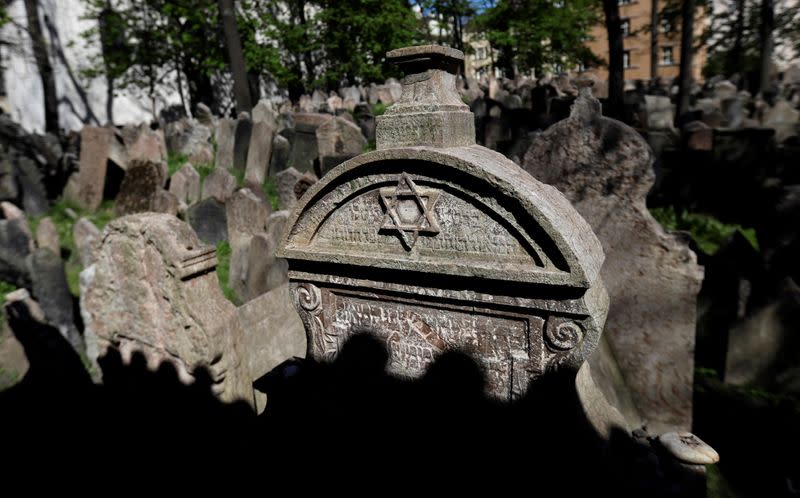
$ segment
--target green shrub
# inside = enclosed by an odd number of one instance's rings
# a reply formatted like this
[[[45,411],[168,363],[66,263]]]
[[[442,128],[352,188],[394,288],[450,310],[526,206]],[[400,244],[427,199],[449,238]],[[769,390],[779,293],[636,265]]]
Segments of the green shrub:
[[[698,213],[691,213],[683,210],[677,211],[673,206],[661,208],[653,208],[649,210],[653,216],[665,229],[689,232],[696,243],[706,254],[713,255],[722,246],[735,231],[740,231],[756,250],[759,250],[755,229],[749,228],[744,228],[736,224],[726,224],[709,215]]]

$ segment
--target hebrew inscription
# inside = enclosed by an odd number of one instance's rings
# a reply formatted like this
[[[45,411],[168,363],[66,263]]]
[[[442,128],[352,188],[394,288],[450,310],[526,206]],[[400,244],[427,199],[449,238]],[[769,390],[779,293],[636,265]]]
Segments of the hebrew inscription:
[[[374,334],[386,344],[390,357],[388,369],[389,373],[413,378],[422,375],[430,364],[442,353],[449,350],[459,350],[477,359],[487,380],[486,393],[494,397],[507,400],[524,393],[530,378],[541,371],[541,339],[545,321],[538,317],[504,316],[432,307],[419,303],[407,303],[382,300],[378,301],[364,297],[333,294],[332,299],[333,311],[326,329],[331,330],[339,343],[343,345],[351,335],[364,332]]]

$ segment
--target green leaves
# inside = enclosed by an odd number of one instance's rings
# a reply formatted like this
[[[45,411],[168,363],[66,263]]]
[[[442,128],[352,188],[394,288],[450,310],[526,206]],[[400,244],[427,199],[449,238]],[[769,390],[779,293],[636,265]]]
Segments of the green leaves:
[[[590,54],[585,45],[585,41],[592,26],[597,22],[599,3],[595,0],[533,0],[525,2],[518,2],[510,0],[501,0],[476,18],[476,27],[478,31],[484,31],[488,39],[500,53],[498,59],[499,64],[509,77],[514,76],[514,66],[523,72],[541,71],[547,67],[557,65],[564,67],[570,67],[586,61]]]

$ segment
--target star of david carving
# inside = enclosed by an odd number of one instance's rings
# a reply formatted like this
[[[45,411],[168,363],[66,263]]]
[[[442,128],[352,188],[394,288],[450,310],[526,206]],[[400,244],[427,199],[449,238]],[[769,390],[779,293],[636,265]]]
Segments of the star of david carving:
[[[434,213],[434,206],[441,192],[431,189],[419,188],[407,173],[403,173],[399,177],[397,187],[381,188],[379,192],[382,204],[385,208],[385,214],[381,230],[396,231],[400,238],[406,250],[412,250],[420,234],[438,234],[440,230],[439,225]]]

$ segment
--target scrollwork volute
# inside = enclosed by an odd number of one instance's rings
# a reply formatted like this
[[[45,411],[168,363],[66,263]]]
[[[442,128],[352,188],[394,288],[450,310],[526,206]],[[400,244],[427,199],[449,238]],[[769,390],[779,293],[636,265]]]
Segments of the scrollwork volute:
[[[555,351],[562,352],[571,350],[578,346],[583,338],[584,333],[582,327],[577,323],[573,321],[561,319],[550,319],[545,330],[545,339],[549,347]]]

